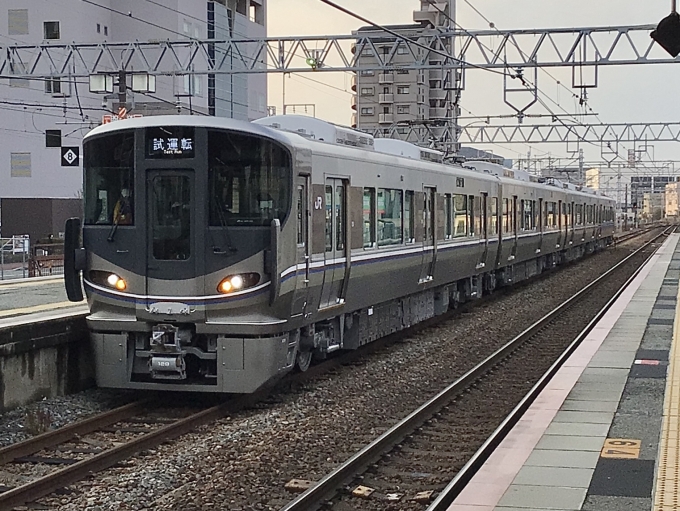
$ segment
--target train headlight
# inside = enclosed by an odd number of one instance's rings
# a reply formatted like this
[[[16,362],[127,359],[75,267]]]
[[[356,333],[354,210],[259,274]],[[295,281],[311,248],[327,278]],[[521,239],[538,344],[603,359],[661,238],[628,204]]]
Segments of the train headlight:
[[[101,285],[115,289],[119,291],[123,291],[127,289],[127,284],[125,280],[121,277],[116,274],[108,272],[96,270],[92,270],[94,271],[90,271],[90,279],[93,283]]]
[[[256,273],[246,273],[244,274],[229,275],[220,282],[217,287],[217,291],[222,294],[229,294],[234,292],[252,287],[258,284],[260,280],[260,275]]]

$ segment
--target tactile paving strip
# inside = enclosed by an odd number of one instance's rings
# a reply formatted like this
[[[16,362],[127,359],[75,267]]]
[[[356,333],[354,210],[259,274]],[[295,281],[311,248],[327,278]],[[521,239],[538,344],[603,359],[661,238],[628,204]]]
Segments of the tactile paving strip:
[[[680,346],[680,317],[676,312],[673,331],[673,343],[671,348],[664,404],[664,416],[659,450],[658,469],[654,497],[653,511],[665,511],[680,510]]]

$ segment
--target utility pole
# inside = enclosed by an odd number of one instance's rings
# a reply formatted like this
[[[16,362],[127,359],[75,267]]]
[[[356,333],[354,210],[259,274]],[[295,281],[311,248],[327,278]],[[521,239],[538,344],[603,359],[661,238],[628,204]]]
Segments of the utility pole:
[[[119,86],[118,96],[119,102],[119,112],[121,111],[120,109],[127,109],[127,91],[126,76],[127,74],[125,70],[120,70],[118,74]]]

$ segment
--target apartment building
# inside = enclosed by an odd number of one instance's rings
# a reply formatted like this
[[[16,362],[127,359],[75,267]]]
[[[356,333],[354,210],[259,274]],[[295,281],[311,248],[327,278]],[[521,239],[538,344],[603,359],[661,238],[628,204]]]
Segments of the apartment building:
[[[393,57],[394,71],[382,72],[369,69],[361,70],[353,76],[352,89],[356,93],[352,99],[352,127],[380,136],[391,137],[423,143],[423,133],[428,133],[434,138],[440,138],[445,125],[453,119],[455,106],[452,97],[456,84],[456,72],[450,69],[408,70],[399,68],[399,64],[407,64],[413,61],[411,50],[415,50],[417,58],[421,58],[426,50],[412,46],[408,48],[403,42],[397,48]],[[394,25],[386,27],[406,38],[416,40],[426,31],[431,31],[439,27],[446,27],[450,20],[443,13],[449,12],[448,0],[438,0],[437,2],[421,1],[421,9],[414,12],[414,25]],[[392,54],[397,37],[371,27],[364,27],[353,33],[358,36],[373,36],[376,50],[385,55]],[[369,46],[355,46],[353,51],[360,51],[359,66],[371,67],[376,61],[375,49]],[[442,65],[444,57],[430,52],[429,65]],[[420,135],[414,133],[412,127],[420,127]]]
[[[103,115],[118,110],[118,95],[90,93],[87,79],[52,78],[48,76],[32,79],[18,78],[0,79],[0,132],[4,141],[0,146],[0,199],[2,236],[29,234],[36,238],[59,235],[65,218],[79,213],[82,184],[82,166],[77,159],[69,166],[62,156],[64,148],[77,148],[82,155],[82,138],[88,131],[102,122]],[[3,0],[0,9],[0,45],[14,45],[179,40],[190,38],[201,39],[258,38],[266,36],[267,0],[101,0]],[[154,93],[128,92],[127,105],[130,113],[146,115],[199,113],[248,120],[260,118],[267,115],[267,79],[265,74],[215,75],[204,76],[158,76]]]

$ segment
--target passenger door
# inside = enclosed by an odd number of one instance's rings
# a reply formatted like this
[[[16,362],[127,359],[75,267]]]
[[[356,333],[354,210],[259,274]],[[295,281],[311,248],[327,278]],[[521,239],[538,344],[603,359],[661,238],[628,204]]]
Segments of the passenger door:
[[[347,250],[347,241],[348,241],[346,220],[347,212],[347,186],[342,179],[328,178],[324,190],[325,224],[325,255],[324,278],[319,308],[322,309],[335,306],[344,303],[344,288],[348,265]]]
[[[296,282],[291,315],[293,317],[305,315],[308,301],[308,296],[310,265],[310,250],[309,227],[310,216],[309,201],[309,176],[301,175],[297,177],[295,201],[297,233]]]
[[[422,213],[424,226],[423,237],[423,251],[421,271],[419,282],[421,283],[433,280],[434,268],[436,257],[436,220],[435,216],[436,212],[436,188],[430,187],[424,187]]]
[[[146,264],[147,268],[146,291],[149,298],[148,309],[150,313],[169,314],[189,314],[195,307],[188,305],[194,302],[181,302],[181,297],[194,298],[202,295],[202,279],[197,277],[201,253],[197,250],[196,235],[195,180],[193,171],[183,170],[153,170],[147,172],[147,247]],[[161,312],[155,310],[161,307],[158,303],[160,297],[177,297],[177,303],[163,303]]]

